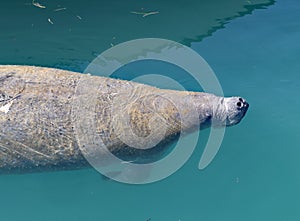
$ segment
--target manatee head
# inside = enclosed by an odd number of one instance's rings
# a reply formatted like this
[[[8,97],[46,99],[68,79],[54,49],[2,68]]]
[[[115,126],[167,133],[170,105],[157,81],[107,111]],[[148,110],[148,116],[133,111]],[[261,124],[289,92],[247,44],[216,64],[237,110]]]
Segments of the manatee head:
[[[227,98],[221,98],[218,102],[218,103],[214,105],[212,124],[216,127],[225,126],[232,126],[238,124],[242,119],[245,115],[248,109],[249,105],[246,101],[246,100],[240,97],[229,97]]]

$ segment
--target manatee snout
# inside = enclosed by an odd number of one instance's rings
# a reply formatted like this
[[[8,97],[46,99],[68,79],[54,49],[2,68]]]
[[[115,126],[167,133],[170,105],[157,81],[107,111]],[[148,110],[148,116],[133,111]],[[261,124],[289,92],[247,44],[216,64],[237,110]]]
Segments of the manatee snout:
[[[245,115],[249,107],[249,105],[247,101],[243,98],[239,97],[232,97],[228,98],[224,98],[224,102],[225,110],[227,116],[226,121],[226,126],[232,126],[238,124],[242,119]]]
[[[247,111],[249,106],[248,102],[244,99],[240,97],[239,96],[237,103],[236,102],[237,108],[238,109],[244,112],[245,114],[246,112]]]

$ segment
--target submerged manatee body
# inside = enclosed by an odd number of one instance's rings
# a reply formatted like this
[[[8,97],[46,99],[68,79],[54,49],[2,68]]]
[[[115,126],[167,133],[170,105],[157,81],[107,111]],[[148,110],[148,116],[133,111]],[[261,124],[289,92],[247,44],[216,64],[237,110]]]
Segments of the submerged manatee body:
[[[0,66],[0,173],[16,173],[83,168],[89,166],[81,151],[78,137],[86,135],[84,133],[78,134],[74,125],[80,126],[80,120],[74,112],[74,103],[76,114],[79,110],[81,114],[90,113],[86,115],[88,120],[94,124],[96,128],[93,134],[99,136],[110,152],[125,160],[147,159],[163,153],[167,143],[175,139],[180,132],[188,133],[198,129],[213,126],[219,127],[235,125],[244,117],[249,105],[243,98],[237,97],[225,98],[206,93],[168,90],[164,90],[149,86],[132,82],[102,77],[85,75],[77,73],[49,68],[25,66],[6,66]],[[89,103],[90,95],[93,95],[94,106],[87,107],[84,103]],[[87,132],[91,132],[92,128],[86,128]],[[81,83],[87,81],[86,85]],[[92,82],[96,84],[87,83]]]

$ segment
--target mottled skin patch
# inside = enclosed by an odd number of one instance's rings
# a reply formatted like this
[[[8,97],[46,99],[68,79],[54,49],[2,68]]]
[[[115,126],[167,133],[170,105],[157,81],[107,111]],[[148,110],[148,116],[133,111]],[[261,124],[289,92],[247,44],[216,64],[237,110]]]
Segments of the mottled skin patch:
[[[4,173],[12,171],[13,172],[48,170],[59,168],[65,168],[87,165],[76,143],[70,117],[72,96],[73,96],[76,84],[79,78],[78,74],[69,73],[65,71],[44,68],[16,66],[0,66],[0,89],[11,98],[17,96],[8,113],[0,113],[0,123],[1,127],[0,136],[0,171]]]

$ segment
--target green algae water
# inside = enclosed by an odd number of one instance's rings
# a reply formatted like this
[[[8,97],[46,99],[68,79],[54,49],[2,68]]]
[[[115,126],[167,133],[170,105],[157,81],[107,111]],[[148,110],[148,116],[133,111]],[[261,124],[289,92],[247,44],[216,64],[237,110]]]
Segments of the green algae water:
[[[155,183],[144,185],[128,185],[105,179],[94,169],[17,175],[0,175],[0,220],[113,220],[144,221],[148,220],[181,221],[195,220],[216,221],[264,220],[287,221],[300,220],[300,202],[299,145],[300,147],[298,116],[300,105],[298,97],[300,89],[300,13],[300,2],[295,0],[261,1],[215,1],[210,4],[205,1],[166,2],[84,1],[39,1],[44,8],[32,6],[30,1],[17,1],[3,2],[0,11],[0,64],[17,64],[40,65],[82,71],[100,53],[113,45],[132,39],[150,37],[166,38],[186,44],[202,56],[214,70],[222,86],[225,96],[239,95],[245,97],[250,104],[249,112],[240,124],[227,129],[220,151],[210,165],[204,170],[198,170],[198,162],[203,150],[205,139],[200,140],[192,156],[180,170],[163,180]],[[178,80],[184,82],[191,91],[196,87],[190,78]],[[170,66],[165,66],[164,72],[173,73],[179,76],[181,72]],[[155,12],[159,13],[143,17],[132,12]],[[128,79],[133,78],[129,69],[123,69]],[[143,64],[137,64],[132,69],[143,71]],[[157,72],[158,68],[149,69],[145,64],[146,72]],[[124,25],[130,27],[123,30]]]

